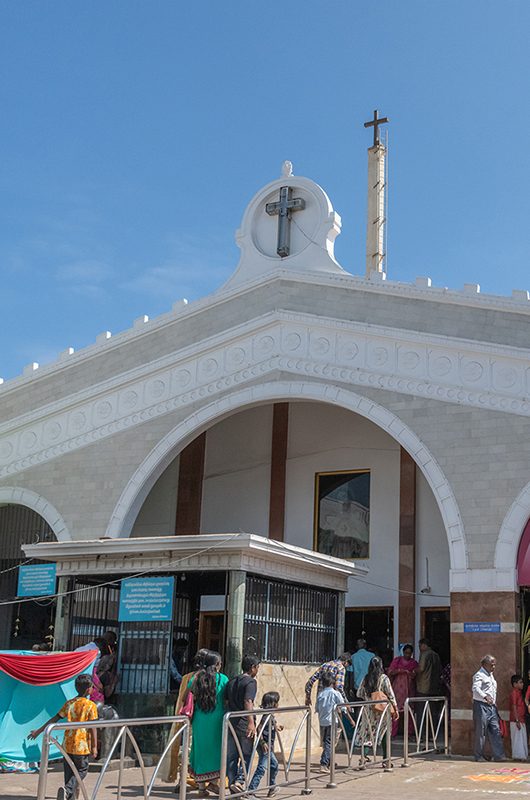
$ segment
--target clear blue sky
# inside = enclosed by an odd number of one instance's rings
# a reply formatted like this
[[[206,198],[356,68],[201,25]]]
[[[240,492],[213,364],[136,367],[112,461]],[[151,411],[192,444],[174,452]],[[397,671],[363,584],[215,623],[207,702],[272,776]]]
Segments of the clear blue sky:
[[[229,275],[239,259],[233,236],[248,201],[261,185],[278,176],[282,160],[293,160],[295,173],[313,178],[325,188],[344,223],[335,251],[341,264],[355,274],[363,274],[366,194],[366,151],[371,136],[362,126],[376,107],[390,118],[389,278],[412,282],[417,275],[430,275],[435,284],[458,288],[465,282],[479,282],[483,291],[510,295],[512,288],[530,288],[529,159],[528,155],[530,50],[530,4],[525,0],[390,0],[364,1],[256,0],[114,0],[34,2],[27,0],[0,6],[1,109],[0,232],[1,305],[0,324],[0,376],[13,377],[30,361],[48,362],[67,346],[84,347],[106,328],[117,334],[144,312],[154,318],[182,296],[191,300],[215,290]]]

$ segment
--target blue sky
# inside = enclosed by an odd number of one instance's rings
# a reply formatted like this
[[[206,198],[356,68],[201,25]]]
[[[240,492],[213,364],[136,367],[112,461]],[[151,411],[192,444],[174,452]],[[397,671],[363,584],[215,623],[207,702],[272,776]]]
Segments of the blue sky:
[[[390,117],[388,278],[412,282],[417,275],[430,275],[434,284],[458,288],[466,282],[479,282],[483,292],[510,294],[513,288],[529,288],[530,224],[528,134],[530,4],[524,0],[363,1],[195,0],[104,0],[43,3],[26,0],[0,6],[1,127],[0,228],[1,311],[0,320],[0,377],[11,378],[33,359],[44,365],[69,345],[81,349],[106,328],[117,334],[143,313],[156,317],[182,296],[192,300],[216,289],[229,275],[239,260],[233,237],[247,203],[260,186],[278,176],[282,160],[292,159],[296,174],[311,177],[325,188],[344,223],[335,252],[342,266],[355,274],[363,274],[366,194],[366,152],[371,136],[362,126],[376,108]]]

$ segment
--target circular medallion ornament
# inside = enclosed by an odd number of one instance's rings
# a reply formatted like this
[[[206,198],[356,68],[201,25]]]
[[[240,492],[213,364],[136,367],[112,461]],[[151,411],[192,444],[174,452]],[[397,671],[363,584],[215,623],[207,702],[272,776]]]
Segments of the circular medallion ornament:
[[[0,458],[5,460],[11,456],[13,452],[13,445],[9,441],[5,441],[0,443]]]
[[[165,390],[165,384],[162,380],[158,379],[152,381],[149,385],[148,389],[149,393],[152,398],[158,398],[162,396]]]

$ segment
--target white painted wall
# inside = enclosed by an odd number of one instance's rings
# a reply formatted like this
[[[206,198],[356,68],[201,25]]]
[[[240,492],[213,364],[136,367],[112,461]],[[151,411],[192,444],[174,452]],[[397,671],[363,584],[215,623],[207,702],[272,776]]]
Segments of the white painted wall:
[[[322,471],[369,469],[371,473],[370,557],[362,562],[371,570],[366,579],[351,579],[346,601],[346,608],[389,606],[394,607],[395,637],[397,643],[399,548],[399,482],[400,448],[397,442],[373,423],[346,410],[318,403],[291,402],[289,413],[289,435],[287,456],[285,538],[288,543],[311,549],[313,544],[315,474]],[[206,533],[245,531],[267,536],[268,526],[272,405],[243,410],[215,425],[207,432],[201,530]],[[429,557],[431,594],[417,596],[416,628],[419,637],[420,607],[449,605],[449,553],[444,525],[432,491],[418,468],[417,473],[417,592],[425,586],[425,558]],[[160,535],[174,531],[178,475],[178,457],[156,483],[143,506],[134,527],[133,536]]]
[[[313,543],[315,473],[325,471],[359,469],[370,469],[371,476],[370,558],[360,561],[371,569],[367,581],[386,587],[397,587],[399,526],[399,469],[400,449],[396,441],[371,422],[346,410],[315,403],[292,403],[290,407],[288,458],[287,467],[286,542],[312,549]],[[381,589],[351,578],[345,607],[396,606],[397,594],[390,589]]]
[[[131,537],[141,537],[165,535],[173,535],[175,530],[178,478],[179,470],[179,457],[177,456],[156,482],[147,497],[138,515],[131,533]]]
[[[418,594],[416,602],[416,631],[420,631],[420,607],[438,607],[449,606],[450,602],[449,591],[449,552],[446,534],[442,518],[433,494],[419,468],[417,474],[416,509],[417,546],[416,555],[416,591],[420,593],[426,585],[426,567],[425,558],[429,559],[429,581],[432,591],[428,594]]]
[[[205,533],[235,532],[241,531],[268,536],[270,469],[270,455],[272,428],[272,404],[245,410],[218,423],[207,432],[202,507],[201,531]]]

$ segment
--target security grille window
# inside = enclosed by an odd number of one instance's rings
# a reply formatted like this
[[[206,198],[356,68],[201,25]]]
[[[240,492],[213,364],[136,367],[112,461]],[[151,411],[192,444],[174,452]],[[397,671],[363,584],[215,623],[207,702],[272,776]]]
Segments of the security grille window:
[[[186,638],[189,642],[190,630],[190,616],[191,602],[188,597],[178,595],[174,598],[173,615],[173,622],[121,622],[120,635],[120,682],[119,689],[120,693],[145,694],[167,693],[170,689],[171,664],[173,639]]]
[[[95,581],[77,579],[74,583],[75,593],[70,595],[71,609],[71,625],[69,641],[69,646],[72,650],[102,636],[105,631],[113,630],[117,633],[119,628],[118,617],[119,595],[119,583],[112,585],[100,585]]]
[[[338,601],[338,592],[322,590],[249,576],[246,583],[246,597],[244,627],[245,653],[257,655],[261,660],[269,662],[319,663],[336,656],[336,632]]]

